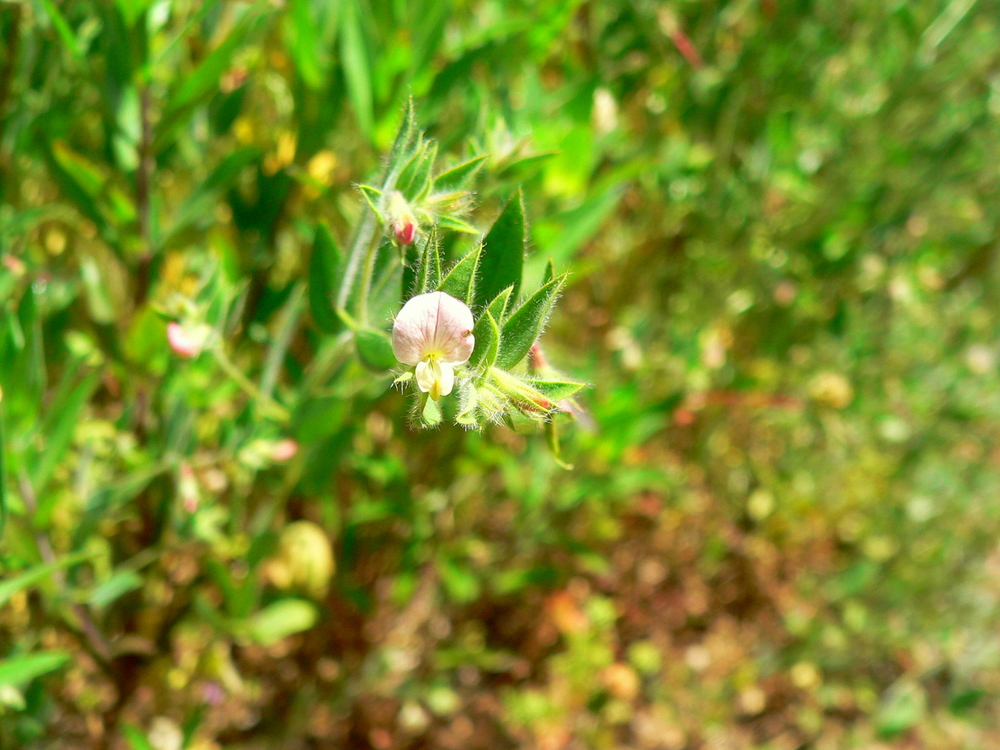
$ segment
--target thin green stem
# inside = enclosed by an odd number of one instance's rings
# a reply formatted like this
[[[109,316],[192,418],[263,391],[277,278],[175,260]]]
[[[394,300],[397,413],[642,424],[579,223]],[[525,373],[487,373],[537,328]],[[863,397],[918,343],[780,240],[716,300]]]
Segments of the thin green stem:
[[[376,223],[376,217],[370,208],[365,207],[362,220],[355,234],[350,247],[344,273],[338,293],[336,303],[337,308],[346,309],[347,305],[354,282],[362,263],[362,259],[366,256],[375,233]]]
[[[374,273],[375,260],[377,253],[378,245],[370,242],[364,258],[358,306],[358,315],[361,325],[367,327],[368,323],[368,313],[369,301]]]
[[[273,399],[265,395],[239,368],[228,356],[221,346],[212,349],[217,362],[220,366],[257,404],[263,414],[279,421],[287,423],[290,419],[289,411]]]

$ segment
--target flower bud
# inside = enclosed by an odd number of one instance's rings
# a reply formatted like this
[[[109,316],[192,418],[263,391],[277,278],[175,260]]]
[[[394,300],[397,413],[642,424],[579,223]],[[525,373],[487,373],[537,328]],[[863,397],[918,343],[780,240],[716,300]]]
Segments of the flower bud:
[[[208,346],[214,332],[210,326],[198,323],[183,325],[177,322],[170,322],[167,327],[167,339],[172,350],[181,357],[188,358],[196,357]]]
[[[418,229],[418,223],[410,205],[399,191],[393,191],[389,200],[388,213],[390,227],[396,242],[400,245],[407,246],[415,241]]]

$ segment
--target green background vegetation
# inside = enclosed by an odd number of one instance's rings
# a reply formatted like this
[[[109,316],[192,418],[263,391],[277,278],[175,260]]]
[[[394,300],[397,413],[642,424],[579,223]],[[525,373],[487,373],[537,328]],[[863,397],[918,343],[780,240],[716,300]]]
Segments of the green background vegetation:
[[[1000,547],[1000,395],[996,256],[1000,189],[1000,14],[988,0],[734,0],[727,2],[624,0],[288,0],[284,2],[37,0],[0,3],[0,361],[9,519],[0,547],[0,748],[663,748],[994,748],[1000,745]],[[523,187],[533,247],[525,273],[536,284],[549,258],[572,275],[543,341],[550,361],[593,386],[581,398],[593,419],[561,427],[571,472],[558,466],[541,435],[505,429],[410,431],[405,398],[312,320],[305,288],[318,221],[345,245],[364,205],[354,185],[375,176],[410,95],[445,167],[486,151],[472,223],[487,228],[508,196]],[[199,299],[223,334],[228,359],[176,357],[167,346],[166,325],[179,294]],[[231,372],[292,413],[289,421],[273,418]],[[289,461],[274,449],[290,437],[300,448]],[[323,564],[328,539],[337,568]]]

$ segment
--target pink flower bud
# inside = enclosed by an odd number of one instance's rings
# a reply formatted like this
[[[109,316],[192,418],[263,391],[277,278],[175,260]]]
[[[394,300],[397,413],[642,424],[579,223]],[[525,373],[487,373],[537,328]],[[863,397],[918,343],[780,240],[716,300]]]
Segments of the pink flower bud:
[[[435,400],[450,393],[454,385],[454,368],[468,361],[474,349],[475,339],[471,332],[474,324],[472,312],[464,303],[442,292],[433,292],[415,296],[406,303],[397,316],[393,326],[392,347],[397,360],[405,364],[415,366],[416,381],[420,390],[427,393]]]
[[[208,344],[213,334],[212,328],[204,324],[183,325],[177,322],[170,322],[167,327],[167,333],[168,343],[175,353],[184,358],[192,358],[198,356]]]
[[[299,446],[295,440],[285,438],[279,441],[274,444],[271,450],[271,458],[276,461],[282,462],[290,460],[297,454]]]
[[[416,224],[413,220],[406,219],[394,223],[393,228],[394,237],[399,245],[408,246],[414,242],[416,235]]]
[[[188,334],[182,325],[176,322],[169,322],[167,329],[167,335],[169,343],[174,352],[183,357],[190,358],[195,356],[200,353],[200,348]]]

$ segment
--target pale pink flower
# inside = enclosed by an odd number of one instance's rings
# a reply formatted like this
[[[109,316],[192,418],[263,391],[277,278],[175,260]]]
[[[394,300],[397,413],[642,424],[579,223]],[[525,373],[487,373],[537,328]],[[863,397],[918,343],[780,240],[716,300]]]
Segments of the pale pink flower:
[[[183,325],[177,322],[170,322],[167,327],[167,338],[171,349],[181,357],[190,358],[198,356],[208,345],[213,333],[212,327],[203,324]]]
[[[467,305],[443,292],[433,292],[415,296],[408,301],[399,312],[393,325],[392,346],[396,359],[405,364],[415,366],[415,376],[418,387],[435,401],[451,392],[454,386],[455,374],[454,368],[467,362],[473,352],[475,341],[472,331],[474,324],[472,312]]]

